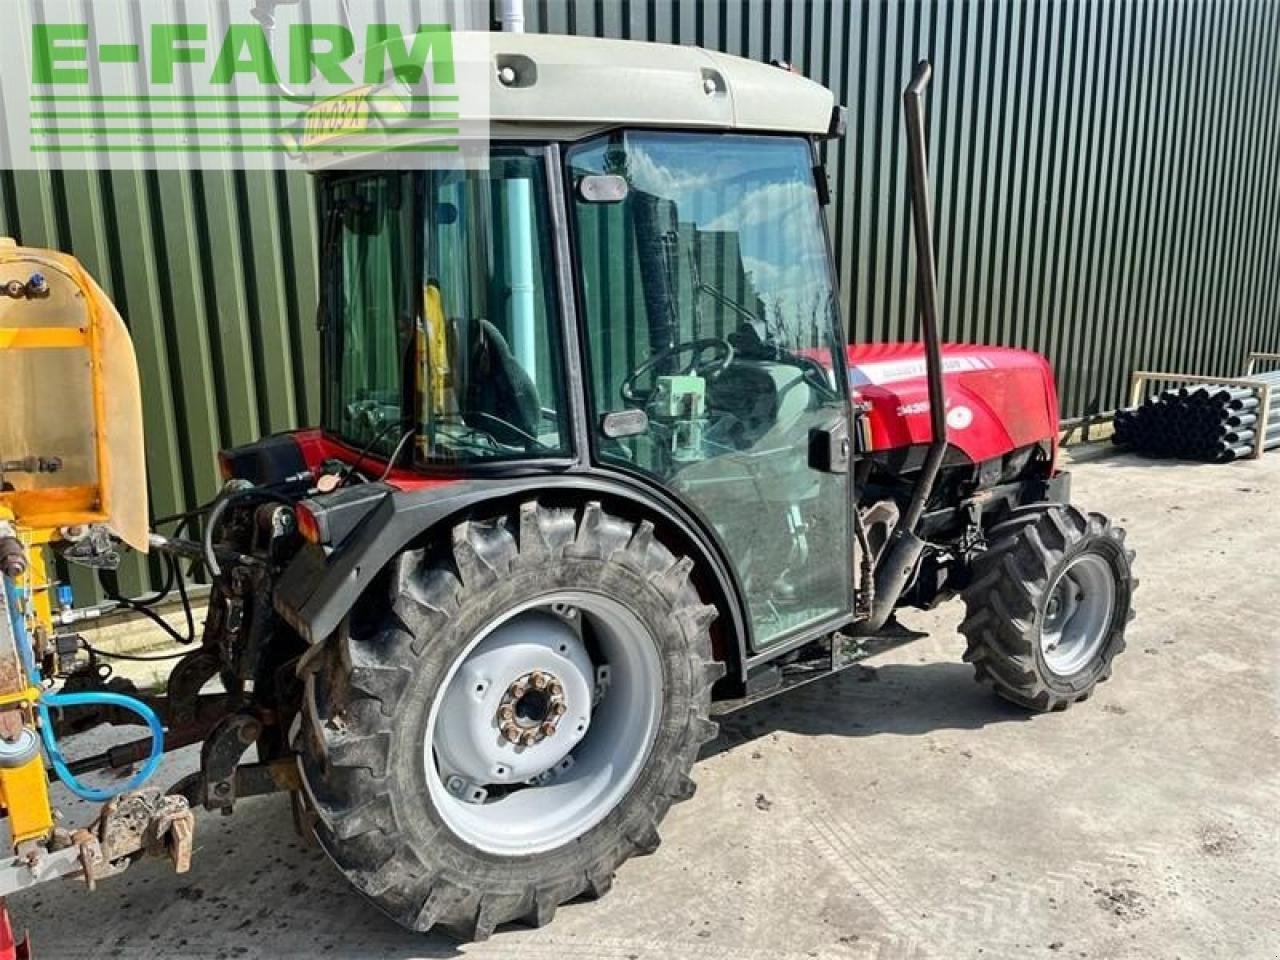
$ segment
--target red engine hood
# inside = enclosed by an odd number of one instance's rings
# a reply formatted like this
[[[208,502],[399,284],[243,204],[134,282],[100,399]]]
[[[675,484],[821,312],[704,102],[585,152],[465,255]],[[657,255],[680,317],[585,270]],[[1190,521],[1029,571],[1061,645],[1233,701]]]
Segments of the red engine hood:
[[[1050,439],[1056,452],[1058,429],[1058,402],[1051,368],[1044,358],[1033,352],[1009,348],[946,344],[943,348],[944,383],[947,400],[949,443],[978,463],[1030,444]],[[849,346],[847,353],[853,398],[868,404],[871,450],[879,451],[929,443],[931,435],[924,352],[922,344],[869,344]]]

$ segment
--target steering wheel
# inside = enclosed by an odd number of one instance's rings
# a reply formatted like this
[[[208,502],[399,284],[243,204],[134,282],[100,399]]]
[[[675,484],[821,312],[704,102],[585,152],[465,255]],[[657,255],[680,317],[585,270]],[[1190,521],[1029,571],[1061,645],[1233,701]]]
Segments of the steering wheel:
[[[652,390],[637,390],[636,384],[641,378],[662,367],[670,360],[688,354],[691,362],[679,370],[683,374],[697,374],[708,379],[714,379],[734,361],[735,349],[727,339],[719,337],[708,337],[674,344],[659,351],[631,371],[621,386],[621,396],[626,403],[635,404],[645,402]],[[714,356],[699,363],[699,358],[714,350]]]

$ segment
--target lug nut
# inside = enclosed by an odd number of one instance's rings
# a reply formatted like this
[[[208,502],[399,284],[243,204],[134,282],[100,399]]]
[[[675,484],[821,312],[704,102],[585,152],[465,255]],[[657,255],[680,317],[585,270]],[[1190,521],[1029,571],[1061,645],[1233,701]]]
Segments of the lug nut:
[[[528,731],[523,736],[522,741],[524,746],[530,747],[537,743],[538,739],[538,735],[533,731]]]
[[[508,741],[514,744],[518,744],[521,739],[520,731],[514,727],[508,727],[503,730],[504,735]]]
[[[553,697],[559,697],[563,695],[563,688],[561,684],[557,682],[553,682],[550,688],[550,692]]]
[[[564,715],[567,711],[567,707],[565,703],[561,702],[556,702],[552,708],[552,712],[558,717]]]
[[[502,724],[509,724],[514,722],[515,716],[513,708],[509,705],[503,705],[499,711],[499,719]]]
[[[548,680],[546,676],[540,672],[535,671],[530,678],[531,685],[537,690],[542,690],[548,685]]]
[[[548,721],[542,724],[540,729],[543,736],[548,738],[556,732],[556,726],[554,722]]]
[[[522,683],[518,681],[511,685],[508,692],[512,699],[520,699],[526,691],[526,686]]]

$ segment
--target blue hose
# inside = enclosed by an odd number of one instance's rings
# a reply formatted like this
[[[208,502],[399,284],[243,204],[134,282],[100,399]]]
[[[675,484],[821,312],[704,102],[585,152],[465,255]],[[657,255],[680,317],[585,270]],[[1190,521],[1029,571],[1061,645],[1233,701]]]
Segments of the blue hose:
[[[27,634],[25,620],[20,610],[18,590],[11,580],[6,576],[1,578],[4,582],[5,596],[18,654],[29,682],[35,686],[39,685],[40,677],[35,665],[31,645]]]
[[[60,694],[43,691],[36,705],[41,719],[40,734],[47,754],[57,776],[72,793],[87,801],[102,802],[139,787],[153,775],[163,756],[163,727],[156,713],[142,701],[121,694],[102,691],[89,691],[81,693]],[[70,771],[61,753],[54,733],[50,709],[90,705],[111,706],[127,710],[141,717],[150,730],[152,739],[150,755],[138,773],[124,784],[105,789],[89,787],[80,783]],[[16,589],[8,577],[0,577],[4,581],[6,598],[9,609],[19,656],[32,685],[39,687],[42,678],[36,667],[24,620],[18,610]]]
[[[163,728],[158,717],[152,709],[137,699],[116,693],[92,691],[90,692],[65,694],[43,693],[37,705],[41,718],[41,736],[54,771],[66,787],[77,796],[88,801],[102,802],[139,787],[153,775],[163,755]],[[93,788],[81,784],[69,770],[61,754],[53,730],[50,708],[96,705],[118,707],[133,712],[145,720],[153,736],[149,757],[136,775],[124,784],[106,789]]]

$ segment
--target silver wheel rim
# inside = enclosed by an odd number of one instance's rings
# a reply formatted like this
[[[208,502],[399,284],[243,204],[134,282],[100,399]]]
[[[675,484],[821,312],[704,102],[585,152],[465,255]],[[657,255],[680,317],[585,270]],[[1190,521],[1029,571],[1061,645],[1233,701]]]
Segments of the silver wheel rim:
[[[1095,657],[1107,637],[1115,602],[1115,583],[1111,568],[1104,558],[1096,554],[1083,554],[1071,561],[1059,575],[1050,592],[1041,628],[1041,647],[1045,663],[1052,672],[1061,676],[1070,676],[1080,671]]]
[[[428,791],[447,827],[472,847],[497,855],[527,855],[558,848],[587,832],[618,806],[644,767],[657,732],[663,693],[661,661],[656,645],[637,615],[614,598],[584,591],[562,591],[527,603],[490,622],[452,664],[432,703],[424,749]],[[600,662],[592,661],[583,633],[591,635]]]

